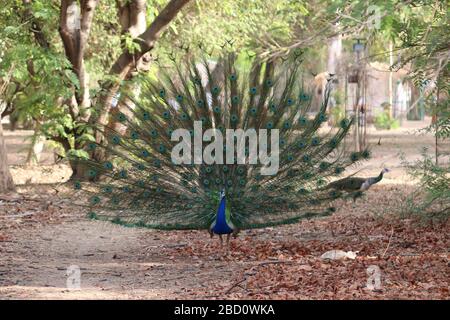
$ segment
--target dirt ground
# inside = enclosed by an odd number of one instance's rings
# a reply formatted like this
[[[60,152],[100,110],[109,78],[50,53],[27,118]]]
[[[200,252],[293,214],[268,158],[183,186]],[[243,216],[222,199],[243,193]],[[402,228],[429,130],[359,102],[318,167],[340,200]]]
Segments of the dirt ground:
[[[244,231],[237,239],[232,240],[229,254],[225,255],[216,238],[210,239],[205,231],[173,231],[169,232],[118,226],[110,223],[89,220],[73,203],[65,183],[71,172],[65,164],[54,165],[51,150],[46,150],[43,156],[44,165],[32,168],[22,166],[25,149],[23,139],[29,132],[6,132],[13,177],[18,185],[18,193],[0,195],[0,299],[199,299],[203,298],[256,299],[426,299],[449,299],[449,264],[450,232],[448,222],[429,224],[420,223],[410,219],[398,219],[395,215],[399,206],[415,187],[403,168],[397,153],[404,153],[407,160],[418,159],[422,147],[433,147],[433,136],[413,133],[423,123],[412,123],[403,129],[390,132],[370,131],[369,141],[372,146],[373,158],[355,171],[362,169],[358,175],[370,176],[386,166],[392,170],[382,182],[368,191],[363,199],[354,204],[340,200],[334,205],[339,209],[331,216],[315,220],[308,220],[289,226]],[[323,253],[332,249],[356,252],[356,259],[329,261],[320,258]],[[372,265],[380,269],[381,287],[372,290],[366,289]],[[71,270],[80,270],[80,289],[68,287],[68,283],[75,277]],[[448,144],[440,147],[450,150]]]

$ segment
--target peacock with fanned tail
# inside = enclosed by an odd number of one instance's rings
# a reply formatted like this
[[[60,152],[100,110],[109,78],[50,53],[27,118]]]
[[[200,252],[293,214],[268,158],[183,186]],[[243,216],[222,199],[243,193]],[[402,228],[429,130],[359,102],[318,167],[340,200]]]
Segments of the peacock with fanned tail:
[[[212,234],[225,235],[237,234],[238,230],[293,223],[305,218],[327,215],[333,211],[330,202],[343,196],[343,191],[325,188],[329,181],[341,176],[347,167],[369,157],[369,152],[346,152],[341,143],[352,125],[352,119],[342,119],[339,129],[331,129],[327,132],[318,132],[327,119],[327,108],[330,89],[328,85],[320,111],[313,115],[309,111],[311,99],[303,87],[299,59],[278,63],[253,61],[250,68],[231,52],[214,61],[205,58],[175,65],[156,81],[141,81],[142,92],[137,96],[122,94],[121,102],[122,108],[113,113],[114,119],[126,128],[126,132],[117,132],[114,126],[99,128],[108,140],[107,146],[90,142],[88,147],[91,151],[100,148],[109,156],[107,161],[86,160],[88,178],[93,182],[75,182],[75,188],[88,194],[91,217],[125,225],[164,229],[206,229]],[[237,138],[225,134],[230,129],[255,130],[267,129],[267,142],[278,133],[278,172],[269,176],[261,173],[269,164],[263,161],[248,163],[255,151],[246,140],[238,163],[236,153],[233,157],[234,161],[222,163],[216,159],[225,159],[230,146],[238,145]],[[181,154],[193,163],[177,163],[172,156],[173,149],[180,141],[172,138],[177,129],[186,129],[195,145],[195,126],[200,123],[205,134],[199,152],[211,151],[211,145],[204,142],[223,139],[224,149],[214,148],[215,162],[197,161],[199,150],[182,150]],[[269,157],[277,151],[272,145],[266,145]],[[205,139],[207,129],[212,129],[209,139]]]

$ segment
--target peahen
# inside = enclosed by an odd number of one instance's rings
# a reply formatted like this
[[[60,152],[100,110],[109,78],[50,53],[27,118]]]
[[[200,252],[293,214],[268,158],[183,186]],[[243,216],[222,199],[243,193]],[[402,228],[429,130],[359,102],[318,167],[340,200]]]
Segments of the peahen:
[[[331,182],[327,187],[329,189],[333,189],[339,191],[346,191],[352,196],[354,201],[359,197],[362,196],[362,193],[367,190],[373,185],[377,183],[383,179],[384,174],[390,171],[390,170],[384,167],[378,176],[366,178],[350,176],[336,181]]]
[[[351,118],[342,120],[339,128],[319,133],[320,126],[327,121],[328,88],[319,112],[313,115],[308,112],[311,102],[310,96],[303,90],[298,59],[277,63],[273,61],[262,62],[237,59],[235,54],[227,53],[213,62],[212,57],[175,64],[156,80],[142,80],[140,96],[121,94],[122,109],[113,113],[114,120],[126,127],[126,133],[115,131],[113,126],[99,128],[108,141],[107,145],[90,142],[87,147],[90,152],[100,148],[108,155],[107,161],[83,160],[88,167],[87,176],[92,182],[75,181],[75,188],[88,194],[91,217],[125,225],[164,229],[206,229],[213,235],[236,235],[238,230],[293,223],[300,219],[330,214],[330,203],[343,195],[340,191],[323,189],[331,178],[342,175],[346,167],[370,156],[368,151],[347,153],[340,145],[352,124]],[[232,129],[249,130],[248,139],[226,134]],[[278,171],[267,174],[267,170],[275,163],[278,156]],[[203,142],[196,134],[199,127],[204,131]],[[175,161],[172,155],[176,148],[181,158]],[[177,133],[177,129],[186,129],[187,137]],[[263,138],[262,129],[267,129],[267,140]],[[208,153],[214,156],[213,162],[205,157]],[[250,161],[255,154],[259,156],[259,161]],[[241,149],[234,151],[242,141]]]

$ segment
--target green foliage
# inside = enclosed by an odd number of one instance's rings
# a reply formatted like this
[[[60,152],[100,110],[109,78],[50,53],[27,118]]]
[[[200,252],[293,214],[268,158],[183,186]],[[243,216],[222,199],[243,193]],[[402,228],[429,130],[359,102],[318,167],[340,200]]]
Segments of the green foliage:
[[[422,158],[413,163],[404,162],[411,176],[420,182],[420,188],[409,196],[407,204],[403,210],[403,215],[408,216],[412,215],[417,216],[426,220],[432,219],[447,220],[450,216],[450,162],[436,164],[435,159],[429,156],[427,149],[423,149]]]
[[[400,125],[398,120],[391,117],[389,112],[388,110],[384,110],[381,112],[379,112],[375,115],[374,120],[374,125],[376,129],[381,130],[388,130],[395,129],[399,128]]]
[[[340,105],[337,105],[331,109],[330,112],[330,118],[329,123],[334,127],[338,127],[340,123],[345,117],[345,110],[344,106]]]

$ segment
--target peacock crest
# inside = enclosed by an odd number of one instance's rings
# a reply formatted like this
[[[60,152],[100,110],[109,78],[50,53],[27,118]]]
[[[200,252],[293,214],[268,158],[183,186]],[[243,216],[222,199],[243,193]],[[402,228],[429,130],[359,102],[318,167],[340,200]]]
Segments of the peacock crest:
[[[226,202],[224,209],[227,224],[237,228],[254,228],[295,222],[303,218],[330,214],[329,203],[342,196],[342,191],[323,187],[332,179],[343,174],[345,168],[369,156],[368,151],[348,153],[340,145],[352,125],[352,119],[342,119],[339,129],[321,130],[322,124],[327,121],[327,112],[330,90],[328,85],[320,110],[314,114],[310,113],[311,97],[303,88],[300,63],[295,60],[277,62],[243,61],[231,53],[216,59],[209,58],[191,59],[187,62],[175,64],[156,80],[140,81],[141,93],[137,95],[122,93],[119,105],[114,111],[110,123],[118,123],[126,130],[118,130],[115,124],[100,129],[107,139],[107,144],[89,143],[88,150],[100,149],[108,155],[107,161],[83,160],[89,168],[86,175],[95,182],[75,182],[75,189],[88,195],[88,205],[91,218],[108,220],[125,225],[165,229],[206,229],[217,223],[221,204]],[[230,130],[255,133],[257,142],[252,134],[241,138],[226,133]],[[276,174],[265,174],[263,170],[278,158]],[[201,157],[206,154],[213,155],[213,162]],[[200,147],[196,130],[201,125]],[[173,161],[174,148],[180,160]],[[255,151],[261,161],[252,161]],[[230,160],[230,146],[236,149]],[[265,139],[261,139],[262,128],[266,133]],[[261,157],[261,149],[267,153]]]

